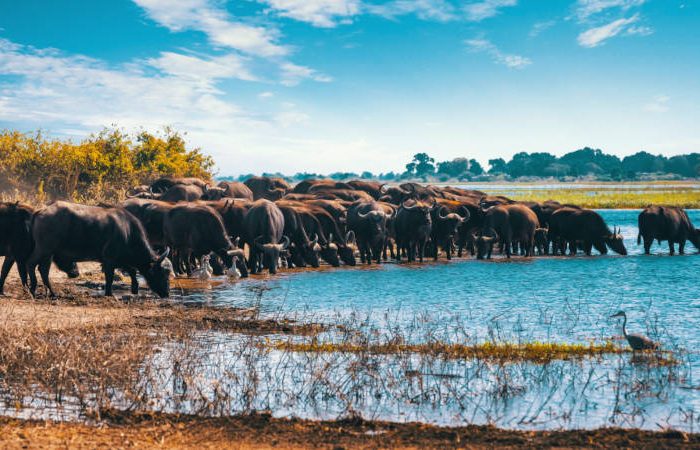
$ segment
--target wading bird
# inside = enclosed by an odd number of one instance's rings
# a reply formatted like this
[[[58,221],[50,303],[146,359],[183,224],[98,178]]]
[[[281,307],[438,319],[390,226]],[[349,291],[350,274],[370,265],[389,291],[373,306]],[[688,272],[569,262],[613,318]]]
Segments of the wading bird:
[[[645,336],[637,334],[627,334],[626,329],[627,316],[624,311],[620,310],[615,314],[609,317],[613,318],[623,317],[623,322],[622,329],[624,337],[626,338],[630,346],[634,351],[643,350],[650,350],[659,348],[659,344],[655,342],[649,338]]]
[[[210,255],[204,255],[201,259],[200,267],[192,272],[192,276],[201,280],[207,280],[211,279],[213,270],[210,264]]]

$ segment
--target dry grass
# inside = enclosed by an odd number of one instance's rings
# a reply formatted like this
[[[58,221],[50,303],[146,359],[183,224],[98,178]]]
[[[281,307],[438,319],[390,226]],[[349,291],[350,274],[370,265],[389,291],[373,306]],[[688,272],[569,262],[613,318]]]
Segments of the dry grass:
[[[629,351],[616,346],[612,342],[583,344],[552,343],[534,342],[517,344],[509,343],[484,343],[471,345],[436,342],[425,344],[401,344],[391,343],[362,345],[347,342],[335,343],[327,342],[322,344],[313,339],[312,341],[299,343],[290,341],[272,343],[268,344],[279,350],[302,352],[390,354],[398,354],[409,353],[434,356],[446,359],[475,359],[500,362],[513,361],[517,362],[526,361],[542,364],[557,360],[577,359],[602,355],[625,353]]]
[[[295,419],[275,419],[266,414],[245,415],[226,418],[204,418],[188,416],[156,415],[121,415],[115,416],[106,415],[110,420],[95,427],[82,424],[23,421],[0,419],[0,446],[4,448],[109,448],[233,448],[246,449],[269,448],[293,449],[312,448],[330,449],[353,448],[569,448],[661,448],[696,447],[700,445],[700,435],[671,430],[656,432],[610,428],[588,431],[529,432],[505,430],[490,426],[440,427],[415,423],[399,424],[355,419],[339,421],[314,421]]]

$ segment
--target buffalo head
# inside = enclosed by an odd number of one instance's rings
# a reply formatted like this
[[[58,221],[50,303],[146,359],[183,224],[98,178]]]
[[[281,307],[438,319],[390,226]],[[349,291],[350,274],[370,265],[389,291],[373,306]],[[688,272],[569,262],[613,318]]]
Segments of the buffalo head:
[[[625,246],[623,237],[620,232],[620,228],[614,227],[613,233],[605,237],[605,243],[615,252],[621,255],[627,255],[627,251]]]
[[[158,256],[149,263],[147,267],[142,273],[150,289],[163,299],[169,297],[170,277],[172,270],[172,264],[166,259],[170,251],[170,249],[166,247],[162,254]]]
[[[262,237],[261,235],[254,240],[254,244],[257,250],[263,253],[263,266],[269,270],[271,274],[276,274],[281,256],[287,256],[286,251],[289,246],[290,242],[289,238],[287,236],[283,236],[283,243],[276,244],[272,243],[260,244],[259,241]]]
[[[355,258],[355,254],[357,247],[355,235],[354,231],[350,230],[346,235],[345,244],[338,247],[338,254],[343,263],[350,266],[355,266],[356,262]]]
[[[499,240],[498,235],[493,229],[489,229],[486,233],[483,233],[479,236],[473,236],[476,243],[477,251],[477,259],[484,259],[485,256],[490,257],[494,244]]]

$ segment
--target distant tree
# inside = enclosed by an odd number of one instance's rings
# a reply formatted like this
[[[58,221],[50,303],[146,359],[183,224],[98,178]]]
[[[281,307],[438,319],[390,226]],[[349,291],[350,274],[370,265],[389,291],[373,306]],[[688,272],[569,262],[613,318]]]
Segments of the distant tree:
[[[490,159],[488,162],[490,168],[488,173],[493,174],[502,174],[507,172],[506,161],[502,158],[495,159]]]
[[[664,171],[665,159],[663,156],[656,156],[644,151],[641,151],[635,154],[625,157],[622,161],[622,170],[628,177],[633,178],[642,173],[655,173]]]
[[[441,162],[437,164],[437,173],[442,174],[455,178],[469,170],[469,161],[465,158],[455,158],[454,160]]]
[[[419,153],[415,154],[412,161],[406,165],[406,175],[413,175],[417,177],[424,177],[435,174],[434,158],[430,157],[427,153]]]
[[[484,174],[484,170],[480,163],[476,160],[474,159],[470,159],[469,162],[469,172],[474,175],[480,175]]]
[[[363,179],[373,179],[375,178],[374,174],[371,173],[373,172],[365,171],[359,176]]]
[[[590,173],[603,173],[610,174],[619,173],[621,166],[621,162],[619,158],[613,155],[604,154],[600,149],[585,148],[568,153],[558,159],[560,163],[568,165],[570,169],[569,175],[576,176],[586,175]]]

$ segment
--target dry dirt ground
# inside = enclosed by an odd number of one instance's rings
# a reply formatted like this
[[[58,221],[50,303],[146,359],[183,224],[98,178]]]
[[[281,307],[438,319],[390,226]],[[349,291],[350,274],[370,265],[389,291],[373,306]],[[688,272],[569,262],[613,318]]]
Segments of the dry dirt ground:
[[[543,432],[524,432],[503,430],[485,426],[446,428],[417,424],[398,424],[357,420],[324,422],[289,419],[275,419],[265,414],[224,418],[208,418],[188,416],[150,415],[129,416],[118,412],[106,412],[98,424],[68,423],[20,420],[0,417],[0,448],[268,448],[273,447],[286,449],[307,448],[492,448],[496,447],[517,448],[625,447],[630,448],[700,448],[700,435],[677,432],[649,432],[636,430],[604,429],[591,431]],[[68,333],[86,329],[108,332],[115,329],[162,330],[178,325],[186,329],[206,328],[238,333],[315,333],[319,326],[256,319],[250,311],[207,307],[193,308],[174,305],[168,301],[138,299],[127,302],[95,296],[102,280],[98,264],[81,265],[82,277],[78,280],[67,280],[56,271],[52,271],[56,287],[63,297],[55,300],[43,298],[32,300],[21,290],[14,268],[6,289],[6,297],[0,297],[0,331],[11,338],[14,333]],[[0,348],[0,358],[11,353],[7,348]]]

